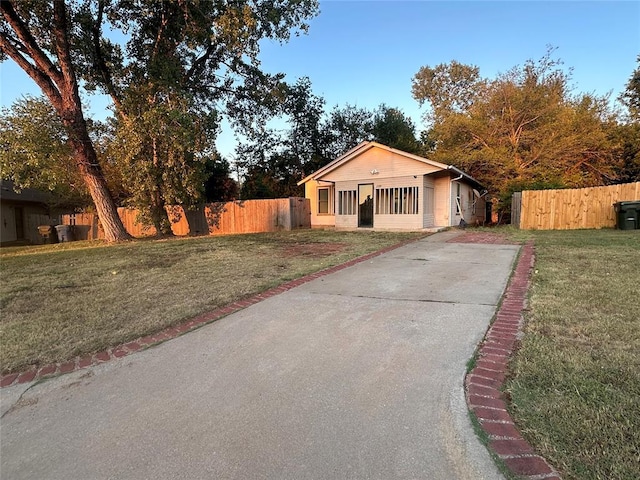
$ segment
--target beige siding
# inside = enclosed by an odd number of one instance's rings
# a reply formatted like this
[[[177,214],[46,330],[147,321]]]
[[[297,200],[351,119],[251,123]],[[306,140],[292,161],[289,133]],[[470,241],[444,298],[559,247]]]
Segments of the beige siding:
[[[417,174],[415,179],[413,175],[394,178],[376,178],[374,185],[374,199],[375,197],[375,189],[414,187],[418,187],[418,203],[419,209],[417,214],[375,214],[377,206],[378,205],[374,204],[374,227],[386,229],[399,229],[414,230],[423,228],[423,200],[422,202],[423,191],[421,187],[423,186],[423,177]]]
[[[337,201],[336,199],[336,207],[335,224],[336,228],[349,229],[357,228],[358,224],[357,203],[357,192],[359,184],[372,183],[370,180],[362,181],[352,180],[354,181],[346,181],[336,182],[335,187],[336,197],[340,191],[356,191],[356,210],[353,214],[347,215],[339,215]],[[375,225],[375,217],[374,219],[374,227]]]
[[[424,179],[422,200],[423,228],[426,228],[435,226],[435,184],[433,178],[425,176]]]
[[[482,224],[484,221],[485,198],[479,200],[475,205],[474,211],[474,203],[476,199],[472,186],[461,182],[452,182],[451,187],[451,213],[453,221],[452,226],[458,226],[463,217],[466,223],[471,225]],[[457,213],[456,203],[457,189],[457,185],[460,185],[460,202],[463,216]]]
[[[450,177],[444,170],[445,166],[434,166],[421,160],[393,152],[377,146],[360,153],[356,152],[341,165],[325,174],[319,172],[320,184],[331,183],[336,187],[333,191],[335,215],[318,215],[317,181],[309,179],[305,184],[305,196],[310,199],[312,212],[311,221],[312,226],[334,225],[338,228],[358,228],[358,211],[340,213],[340,192],[359,190],[357,185],[374,184],[374,210],[373,227],[383,229],[404,229],[413,230],[431,227],[458,225],[462,216],[456,214],[455,194]],[[394,197],[408,200],[394,200],[393,205],[400,204],[404,212],[404,205],[411,204],[410,213],[390,213],[390,208],[378,208],[378,189],[409,188],[400,193],[400,197]],[[476,204],[476,214],[472,212],[474,199],[471,186],[461,183],[461,199],[466,219],[470,223],[484,215],[484,200]],[[398,191],[390,194],[398,196]],[[387,196],[391,192],[383,192]],[[434,173],[441,176],[435,177]]]
[[[451,182],[449,177],[434,178],[435,193],[435,208],[434,206],[435,226],[439,227],[444,226],[451,226],[450,220],[451,216],[450,207],[451,202],[450,200]]]
[[[38,245],[44,241],[38,230],[38,226],[43,225],[49,225],[51,220],[42,207],[27,205],[1,204],[1,216],[2,220],[0,230],[0,243],[12,242],[18,240],[21,235],[21,240]],[[16,208],[22,209],[23,226],[23,230],[19,236],[16,227]]]
[[[330,187],[330,201],[333,208],[335,205],[335,189],[325,182],[318,182],[310,179],[305,185],[305,197],[310,200],[311,216],[311,226],[313,227],[334,226],[336,221],[334,214],[318,214],[318,188],[322,187],[323,188]]]
[[[334,182],[354,180],[364,183],[369,179],[375,183],[384,178],[401,177],[417,175],[419,176],[436,171],[439,168],[378,148],[372,148],[339,167],[322,178]],[[372,174],[373,169],[379,173]]]

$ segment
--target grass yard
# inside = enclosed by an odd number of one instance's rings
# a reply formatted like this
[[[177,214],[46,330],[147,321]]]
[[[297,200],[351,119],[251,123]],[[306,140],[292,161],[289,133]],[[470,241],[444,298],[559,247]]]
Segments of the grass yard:
[[[30,366],[66,361],[76,356],[96,352],[156,332],[207,311],[305,275],[423,234],[384,232],[345,232],[310,230],[288,232],[163,240],[144,240],[114,245],[97,242],[75,242],[44,246],[3,248],[0,252],[1,279],[0,284],[0,363],[3,373],[20,371]]]
[[[512,237],[521,240],[535,238],[536,260],[524,339],[511,365],[513,375],[504,388],[511,399],[511,413],[523,434],[561,473],[564,479],[639,479],[640,473],[640,231],[599,230],[575,231],[510,232]]]

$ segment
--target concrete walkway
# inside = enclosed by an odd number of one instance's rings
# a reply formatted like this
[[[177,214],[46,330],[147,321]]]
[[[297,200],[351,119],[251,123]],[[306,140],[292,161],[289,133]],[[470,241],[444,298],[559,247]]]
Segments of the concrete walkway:
[[[440,233],[274,296],[195,331],[145,351],[33,385],[17,385],[1,390],[2,402],[0,477],[10,479],[158,479],[492,479],[501,477],[470,426],[462,387],[466,363],[488,326],[507,281],[519,246],[445,243],[456,231]]]

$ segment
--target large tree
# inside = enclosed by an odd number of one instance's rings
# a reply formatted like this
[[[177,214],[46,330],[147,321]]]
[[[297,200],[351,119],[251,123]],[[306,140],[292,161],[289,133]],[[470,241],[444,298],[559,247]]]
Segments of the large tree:
[[[110,241],[126,240],[130,238],[117,213],[117,209],[107,185],[92,142],[89,135],[80,97],[76,66],[73,60],[73,25],[70,13],[62,0],[57,0],[52,3],[33,1],[14,2],[2,0],[0,7],[2,18],[0,25],[0,50],[3,56],[9,56],[37,83],[53,106],[67,132],[67,142],[73,154],[75,165],[93,200],[104,230],[106,239]]]
[[[453,89],[447,82],[433,83],[421,88],[416,88],[425,78],[417,75],[414,80],[414,96],[420,101],[433,102],[440,98],[450,98],[450,92],[464,92],[465,102],[453,104],[448,100],[432,105],[434,114],[431,120],[429,136],[436,143],[430,158],[447,163],[455,163],[486,184],[495,195],[507,201],[512,190],[525,188],[574,187],[601,185],[615,180],[615,157],[609,135],[614,122],[614,116],[609,107],[608,98],[587,94],[573,95],[570,90],[570,76],[552,56],[552,49],[540,61],[528,61],[522,66],[518,66],[490,81],[480,79],[474,67],[456,70],[466,71],[464,82],[455,82],[457,87]],[[424,91],[432,93],[421,96]],[[447,91],[438,93],[441,88]]]
[[[187,134],[193,125],[209,125],[219,111],[228,114],[235,125],[247,125],[274,106],[282,75],[268,76],[260,70],[258,58],[260,40],[267,38],[279,41],[287,41],[291,34],[307,30],[306,20],[317,13],[317,1],[311,0],[277,3],[269,0],[226,3],[209,0],[142,0],[134,2],[127,0],[28,1],[14,2],[2,0],[3,21],[0,27],[0,46],[2,53],[12,58],[37,82],[49,99],[69,132],[69,142],[75,153],[77,166],[89,188],[109,240],[117,240],[127,238],[106,185],[95,151],[88,135],[79,96],[79,78],[88,90],[98,90],[112,97],[118,123],[118,137],[134,139],[123,153],[147,173],[142,197],[151,201],[152,215],[161,221],[161,208],[168,199],[184,197],[169,188],[178,184],[177,174],[202,164],[197,158],[199,145]],[[211,136],[211,128],[203,128],[194,133],[201,138],[204,131]],[[164,132],[175,133],[171,141],[165,141]]]

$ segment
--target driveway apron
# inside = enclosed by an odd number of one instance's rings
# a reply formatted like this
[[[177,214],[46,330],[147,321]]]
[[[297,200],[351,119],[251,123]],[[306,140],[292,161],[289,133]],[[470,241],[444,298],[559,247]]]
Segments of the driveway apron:
[[[507,282],[518,246],[445,243],[453,233],[445,231],[289,290],[159,346],[114,361],[28,386],[11,387],[0,392],[5,398],[0,431],[0,477],[8,479],[484,479],[502,478],[473,432],[468,416],[462,387],[466,364],[489,324]]]

